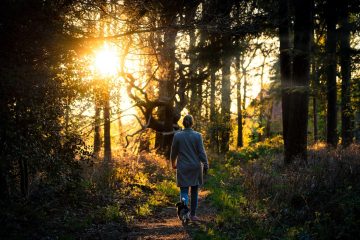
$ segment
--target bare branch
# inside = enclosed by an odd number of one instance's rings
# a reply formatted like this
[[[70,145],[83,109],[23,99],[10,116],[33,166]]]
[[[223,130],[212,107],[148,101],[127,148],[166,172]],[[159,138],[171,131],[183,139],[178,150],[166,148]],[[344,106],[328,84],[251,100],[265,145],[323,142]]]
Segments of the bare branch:
[[[127,138],[132,137],[140,133],[141,133],[147,129],[150,123],[151,117],[152,116],[150,116],[146,124],[144,125],[141,124],[141,122],[140,122],[141,128],[132,134],[128,135],[125,137],[126,141],[125,149],[126,148],[127,148],[129,144],[129,139]],[[135,114],[134,116],[140,121],[139,119]]]

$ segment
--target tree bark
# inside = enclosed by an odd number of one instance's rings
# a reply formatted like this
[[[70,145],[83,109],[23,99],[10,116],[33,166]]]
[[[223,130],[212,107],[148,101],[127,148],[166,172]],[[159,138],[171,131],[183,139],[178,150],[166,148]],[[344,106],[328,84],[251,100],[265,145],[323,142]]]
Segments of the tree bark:
[[[244,59],[241,64],[243,79],[244,79],[243,88],[243,93],[242,108],[244,112],[246,109],[247,90],[247,69],[244,65]]]
[[[224,50],[223,48],[222,65],[221,98],[221,112],[222,120],[221,139],[220,150],[223,154],[229,150],[230,130],[230,111],[231,101],[230,97],[231,93],[230,82],[230,75],[231,57],[230,53],[228,49],[231,45],[230,36],[223,36],[223,44]]]
[[[202,124],[201,123],[202,119],[202,115],[203,97],[203,84],[201,81],[197,86],[197,106],[199,106],[198,109],[197,113],[196,118],[195,117],[196,122],[195,121],[197,131],[201,131]],[[196,123],[197,121],[197,124]]]
[[[100,157],[99,156],[100,151],[101,147],[100,128],[100,114],[101,110],[98,96],[95,96],[95,107],[94,124],[95,124],[94,129],[94,140],[93,153],[96,158]]]
[[[161,46],[161,50],[159,58],[160,83],[159,84],[159,99],[163,101],[168,102],[168,106],[165,106],[159,109],[159,116],[160,120],[164,122],[164,128],[165,132],[169,132],[173,131],[174,117],[174,106],[175,84],[175,50],[176,48],[175,43],[177,32],[177,30],[173,28],[167,28],[164,33],[164,42]],[[157,144],[161,152],[168,156],[169,156],[173,135],[165,135],[164,137],[161,133],[157,135]],[[166,13],[162,18],[161,26],[169,26],[175,22],[176,22],[176,18],[173,14]]]
[[[336,22],[337,24],[336,15],[336,9],[335,0],[328,0],[326,7],[326,24],[327,28],[326,49],[326,55],[327,60],[325,68],[326,69],[327,87],[327,142],[329,145],[336,146],[338,141],[337,132],[337,97],[336,74],[336,65],[337,67],[336,58],[336,44],[337,40],[336,33]]]
[[[237,123],[238,127],[237,136],[237,147],[243,147],[243,127],[242,123],[243,121],[242,114],[242,110],[241,105],[242,107],[241,94],[241,86],[240,67],[240,57],[238,56],[236,56],[235,61],[236,76],[236,80],[237,108]]]
[[[287,132],[288,142],[287,149],[285,149],[285,162],[288,163],[293,161],[294,159],[299,158],[306,163],[307,159],[307,138],[308,116],[309,89],[310,73],[310,53],[311,39],[313,28],[313,0],[306,0],[301,2],[295,1],[294,4],[295,15],[294,32],[294,47],[293,70],[293,75],[292,88],[290,94],[290,104],[288,109],[289,113],[289,119]]]
[[[189,29],[189,77],[190,83],[189,81],[191,95],[190,98],[189,112],[192,114],[195,119],[195,120],[198,118],[199,107],[198,102],[200,97],[198,94],[198,88],[199,82],[195,81],[196,71],[196,57],[195,50],[196,40],[195,29],[191,29],[190,31]],[[196,11],[196,7],[193,7],[188,10],[186,14],[185,24],[189,25],[194,19]],[[194,122],[197,126],[197,121]]]
[[[313,103],[312,101],[313,107],[313,126],[314,142],[316,142],[319,140],[318,131],[318,105],[317,101],[318,95],[319,77],[318,72],[319,71],[318,66],[316,59],[314,59],[313,64],[313,99],[312,97]]]
[[[95,108],[94,125],[95,123],[94,130],[94,157],[99,158],[100,151],[102,142],[101,140],[100,131],[100,119],[102,100],[101,90],[100,83],[101,85],[101,81],[100,79],[96,79],[94,92],[95,104]],[[104,24],[105,24],[103,20],[104,16],[104,12],[100,12],[100,20],[99,33],[99,37],[104,37]],[[101,0],[100,4],[104,7],[105,2]]]
[[[176,30],[170,30],[165,34],[166,50],[167,54],[166,65],[168,69],[167,76],[167,88],[168,98],[171,103],[168,105],[172,106],[166,109],[165,130],[169,132],[173,131],[174,117],[173,98],[175,94],[175,50],[176,48],[175,43],[177,32]],[[166,154],[166,156],[170,156],[170,149],[172,141],[173,135],[167,135],[164,137],[165,143],[164,147]]]
[[[110,108],[110,93],[108,83],[107,85],[104,94],[104,112],[103,110],[104,117],[104,163],[106,164],[110,162],[111,160],[112,155],[111,148],[111,133]]]
[[[290,140],[288,136],[289,126],[289,120],[290,108],[289,110],[290,102],[290,88],[292,80],[292,69],[291,60],[290,29],[289,2],[286,0],[280,0],[279,7],[279,24],[280,54],[280,72],[281,84],[282,106],[282,116],[283,128],[284,150],[284,159],[285,163],[290,163],[291,159],[289,158],[290,154]]]
[[[216,139],[217,133],[217,122],[215,104],[216,82],[216,79],[215,70],[213,66],[210,66],[210,121],[211,125],[210,140],[210,145],[215,147],[215,145],[217,150],[218,148]]]
[[[227,33],[223,33],[221,37],[221,68],[222,72],[221,85],[221,125],[220,152],[224,153],[229,150],[230,134],[230,123],[231,119],[230,115],[231,99],[231,94],[230,77],[231,73],[232,51],[232,47],[231,34]],[[219,15],[221,22],[217,24],[221,24],[223,29],[227,30],[230,29],[230,14],[234,3],[230,0],[221,2],[221,4],[217,1]]]
[[[260,81],[260,94],[259,118],[259,128],[265,127],[263,126],[264,116],[264,107],[263,94],[264,88],[263,90],[264,71],[266,60],[266,56],[264,52],[263,53],[263,61],[261,66]],[[264,135],[266,134],[260,133],[259,134],[259,141],[263,141],[264,139]],[[267,127],[267,125],[266,124],[265,128]],[[265,133],[265,129],[264,130]]]
[[[284,145],[284,163],[291,163],[294,159],[299,157],[306,162],[307,158],[307,134],[308,102],[308,96],[310,73],[310,47],[313,24],[313,0],[308,0],[300,2],[296,1],[293,3],[295,12],[294,39],[294,49],[293,66],[291,66],[290,43],[290,30],[289,8],[288,1],[280,1],[280,24],[279,28],[280,42],[280,67],[282,90],[283,127]]]
[[[341,26],[340,33],[340,55],[341,75],[342,79],[341,88],[341,117],[342,121],[341,129],[342,145],[346,147],[351,144],[353,136],[352,131],[352,127],[351,122],[353,114],[351,106],[350,97],[351,69],[350,46],[350,37],[349,16],[348,1],[344,0],[342,4],[340,15],[340,22]]]

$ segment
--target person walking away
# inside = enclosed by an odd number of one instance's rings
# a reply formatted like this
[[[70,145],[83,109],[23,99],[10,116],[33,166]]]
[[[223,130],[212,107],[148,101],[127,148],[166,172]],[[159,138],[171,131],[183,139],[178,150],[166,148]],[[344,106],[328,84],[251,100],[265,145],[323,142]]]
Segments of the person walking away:
[[[189,195],[189,188],[191,188],[190,221],[197,221],[201,220],[196,215],[196,211],[198,203],[198,192],[199,186],[203,184],[203,176],[207,171],[209,167],[208,161],[204,147],[202,136],[199,132],[194,131],[192,128],[194,121],[192,115],[186,115],[183,120],[184,130],[177,132],[174,136],[172,144],[170,158],[173,169],[176,169],[176,176],[177,186],[180,187],[180,200],[185,199],[185,204],[188,205]]]

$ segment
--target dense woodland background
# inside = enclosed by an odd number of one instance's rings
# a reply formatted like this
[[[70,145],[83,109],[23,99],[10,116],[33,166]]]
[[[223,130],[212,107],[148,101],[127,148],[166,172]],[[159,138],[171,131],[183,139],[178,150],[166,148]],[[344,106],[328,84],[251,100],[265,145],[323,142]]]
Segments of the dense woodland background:
[[[7,239],[98,239],[96,232],[109,233],[109,222],[114,223],[120,236],[126,236],[134,219],[154,214],[156,209],[176,201],[177,190],[168,160],[173,133],[182,129],[181,120],[187,113],[194,115],[196,131],[203,133],[211,168],[205,188],[210,191],[210,201],[218,213],[216,220],[195,236],[218,239],[261,239],[266,238],[295,239],[351,239],[359,234],[360,200],[360,79],[360,4],[354,0],[305,0],[301,1],[273,0],[264,1],[206,0],[153,1],[149,0],[55,0],[2,0],[0,4],[0,181],[1,235]],[[110,238],[100,234],[102,239]]]

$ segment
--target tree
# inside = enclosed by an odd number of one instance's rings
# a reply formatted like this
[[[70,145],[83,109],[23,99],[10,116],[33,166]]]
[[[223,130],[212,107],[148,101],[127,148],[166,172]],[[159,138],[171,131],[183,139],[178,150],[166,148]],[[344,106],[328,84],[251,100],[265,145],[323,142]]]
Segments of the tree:
[[[291,78],[292,66],[291,62],[290,29],[290,23],[289,2],[285,0],[279,0],[279,28],[280,50],[280,76],[281,80],[282,100],[282,110],[283,132],[284,145],[285,157],[285,162],[287,163],[291,162],[290,155],[291,157],[290,148],[291,139],[289,139],[289,124],[290,108],[289,110],[290,102],[290,88],[292,79]]]
[[[197,57],[196,44],[197,43],[196,28],[190,29],[188,34],[189,36],[189,47],[188,51],[189,59],[189,90],[190,96],[189,107],[189,111],[195,119],[195,128],[198,129],[201,124],[199,124],[201,116],[201,108],[202,96],[202,90],[201,92],[202,83],[197,77],[197,70],[201,71],[198,61]],[[195,21],[197,8],[199,3],[198,1],[190,2],[190,4],[185,6],[185,17],[184,21],[185,25],[189,25]],[[202,31],[198,45],[202,45],[206,34]]]
[[[101,110],[99,101],[100,101],[99,96],[95,97],[95,102],[94,107],[95,105],[94,123],[94,134],[93,153],[96,158],[100,157],[99,156],[99,154],[101,149],[101,145],[100,126],[100,122],[101,124],[100,116]]]
[[[300,158],[307,161],[307,138],[308,98],[310,71],[310,47],[313,28],[313,8],[314,2],[310,0],[300,2],[294,2],[294,54],[292,62],[290,55],[290,37],[289,6],[287,1],[280,1],[279,17],[280,17],[279,27],[280,43],[280,68],[282,87],[283,129],[285,154],[284,159],[285,163],[290,163],[296,158]]]
[[[227,152],[229,150],[230,130],[230,109],[231,101],[230,94],[231,96],[230,77],[231,73],[230,70],[232,59],[232,52],[231,54],[232,46],[232,42],[231,35],[227,33],[224,33],[221,39],[222,55],[221,63],[222,65],[221,70],[222,74],[221,83],[221,110],[222,122],[220,151],[223,153]],[[232,0],[226,0],[223,4],[219,5],[219,11],[221,23],[225,29],[230,29],[230,14],[232,6]]]
[[[294,34],[294,47],[293,70],[293,91],[291,94],[291,109],[289,130],[289,134],[288,136],[291,140],[288,153],[285,157],[287,161],[296,157],[299,157],[305,161],[307,161],[307,139],[309,91],[310,71],[310,56],[311,38],[313,30],[313,14],[314,0],[307,0],[302,2],[296,1],[294,4],[295,13]]]
[[[349,4],[347,0],[346,0],[341,4],[340,11],[340,26],[341,24],[340,33],[340,55],[341,77],[342,80],[341,85],[341,131],[342,145],[346,147],[352,142],[352,126],[351,122],[353,114],[352,111],[350,98],[351,94],[350,90],[351,74],[350,39],[349,9]]]
[[[107,82],[105,85],[103,100],[103,104],[104,126],[104,163],[107,164],[112,161],[111,160],[111,154],[112,156],[111,149],[111,141],[110,128],[111,124],[110,113],[110,94],[109,85]]]
[[[78,134],[70,129],[66,117],[66,113],[69,103],[69,91],[78,94],[79,85],[68,84],[69,76],[59,64],[67,65],[69,59],[76,58],[73,49],[79,47],[68,34],[70,30],[65,27],[63,16],[67,13],[70,2],[55,2],[35,0],[31,1],[5,1],[0,2],[0,32],[1,36],[0,43],[0,68],[0,156],[1,160],[0,169],[1,199],[16,196],[28,197],[29,183],[40,175],[44,176],[40,180],[48,183],[55,182],[62,178],[71,179],[75,176],[78,166],[75,160],[75,154],[83,146]],[[72,79],[78,79],[73,74]]]
[[[318,121],[318,98],[319,78],[319,69],[317,60],[314,56],[313,58],[312,67],[312,88],[313,94],[312,98],[313,102],[312,101],[313,107],[313,126],[314,142],[316,142],[319,140]]]
[[[238,56],[236,56],[235,61],[236,81],[236,87],[237,107],[237,123],[238,127],[237,136],[237,147],[243,147],[243,117],[242,110],[241,105],[242,107],[241,92],[241,86],[240,67],[240,57]]]
[[[325,68],[327,81],[327,143],[333,146],[336,146],[338,141],[337,134],[337,92],[336,77],[337,73],[336,69],[337,65],[336,56],[336,50],[337,36],[336,30],[337,16],[335,0],[329,0],[326,4],[325,17],[327,30],[326,43],[326,59],[327,59]]]

